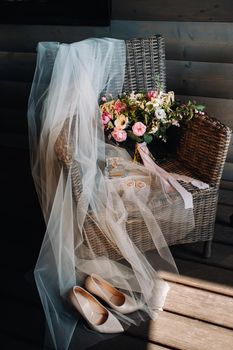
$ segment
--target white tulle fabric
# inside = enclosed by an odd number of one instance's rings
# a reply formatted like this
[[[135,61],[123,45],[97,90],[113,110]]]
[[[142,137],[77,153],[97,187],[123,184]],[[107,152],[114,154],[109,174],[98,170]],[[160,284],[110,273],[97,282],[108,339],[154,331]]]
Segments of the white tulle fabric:
[[[159,271],[165,269],[177,273],[177,269],[157,220],[152,212],[152,206],[167,202],[167,210],[160,213],[161,218],[168,220],[174,208],[176,215],[171,217],[174,223],[194,220],[192,210],[184,208],[182,197],[179,204],[173,202],[160,177],[141,165],[135,164],[127,152],[119,147],[105,143],[104,133],[100,118],[100,113],[98,104],[101,93],[110,93],[115,97],[121,93],[124,80],[126,53],[124,41],[109,38],[97,39],[93,38],[71,44],[47,43],[39,43],[37,64],[28,105],[28,122],[32,172],[47,228],[35,269],[35,279],[46,317],[50,335],[55,349],[66,350],[72,346],[76,349],[85,348],[108,336],[88,329],[67,299],[67,292],[75,285],[82,285],[86,276],[92,273],[98,274],[118,288],[122,289],[138,302],[144,301],[144,310],[128,315],[115,314],[125,328],[149,317],[155,319],[162,308],[168,291],[168,284],[159,277]],[[70,169],[66,172],[59,162],[54,151],[55,143],[63,127],[68,120],[68,144],[72,142],[72,160],[78,162],[81,174],[82,192],[78,202],[74,204]],[[103,235],[120,251],[124,259],[119,261],[111,260],[107,250],[101,255],[96,254],[94,246],[83,228],[86,215],[91,211]],[[138,211],[145,222],[153,242],[150,253],[142,253],[136,246],[127,233],[126,224],[131,211]],[[121,157],[127,174],[124,178],[109,179],[106,175],[104,169],[106,157]]]

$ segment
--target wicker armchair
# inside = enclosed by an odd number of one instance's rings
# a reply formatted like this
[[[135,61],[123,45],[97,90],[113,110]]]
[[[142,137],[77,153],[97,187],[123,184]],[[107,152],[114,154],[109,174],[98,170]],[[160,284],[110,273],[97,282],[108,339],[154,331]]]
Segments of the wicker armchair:
[[[209,257],[211,253],[211,244],[213,236],[218,197],[219,185],[228,148],[231,134],[231,130],[217,120],[206,115],[198,115],[182,129],[179,145],[175,156],[163,163],[164,169],[170,172],[174,172],[190,176],[208,183],[210,187],[206,189],[198,189],[189,184],[182,185],[193,194],[195,227],[191,232],[187,227],[179,225],[169,224],[169,220],[164,220],[160,214],[164,208],[156,208],[155,212],[168,245],[201,241],[205,242],[204,247],[204,256]],[[149,38],[126,40],[127,59],[126,64],[126,72],[124,86],[124,91],[140,90],[144,89],[151,90],[156,88],[155,76],[159,76],[160,84],[165,91],[166,87],[165,60],[165,48],[163,36],[156,35]],[[55,144],[55,152],[62,166],[66,169],[71,168],[71,173],[74,199],[77,203],[82,191],[78,162],[72,160],[72,154],[71,149],[67,148],[67,132],[65,124]],[[102,235],[91,212],[89,212],[86,217],[83,230],[84,236],[88,236],[88,242],[95,250],[100,256],[106,249],[113,259],[118,260],[122,258],[118,249]],[[150,250],[153,245],[144,222],[137,212],[133,212],[126,229],[134,242],[142,252]],[[185,230],[190,232],[184,237],[183,233]]]

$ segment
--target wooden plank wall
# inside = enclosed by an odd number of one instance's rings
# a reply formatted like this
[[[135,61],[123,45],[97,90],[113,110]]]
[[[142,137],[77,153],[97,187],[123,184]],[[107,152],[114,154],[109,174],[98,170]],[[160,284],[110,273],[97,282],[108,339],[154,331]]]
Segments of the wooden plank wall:
[[[233,2],[229,0],[214,1],[196,0],[191,1],[179,0],[175,1],[169,0],[112,0],[111,36],[123,39],[134,37],[144,37],[155,34],[161,34],[166,38],[167,87],[185,100],[191,98],[205,104],[207,112],[216,117],[233,129],[233,11]],[[233,139],[232,139],[223,176],[224,180],[233,181]]]

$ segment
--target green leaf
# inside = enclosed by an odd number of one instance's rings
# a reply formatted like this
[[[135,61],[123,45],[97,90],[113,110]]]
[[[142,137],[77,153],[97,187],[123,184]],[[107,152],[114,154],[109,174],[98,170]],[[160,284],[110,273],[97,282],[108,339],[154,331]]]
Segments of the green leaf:
[[[149,134],[144,134],[143,138],[146,143],[148,144],[152,142],[153,138],[153,136]]]
[[[137,142],[142,142],[143,141],[142,138],[141,138],[137,136],[131,131],[127,131],[128,136],[132,139]]]
[[[203,111],[205,108],[205,106],[203,105],[197,105],[195,106],[198,111]]]
[[[110,121],[109,121],[107,126],[108,126],[109,129],[113,129],[114,127],[113,123]]]

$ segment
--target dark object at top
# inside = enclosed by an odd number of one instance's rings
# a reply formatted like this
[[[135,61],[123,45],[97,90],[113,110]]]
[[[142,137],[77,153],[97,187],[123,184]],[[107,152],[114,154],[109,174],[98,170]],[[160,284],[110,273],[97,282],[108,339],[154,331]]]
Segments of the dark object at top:
[[[108,26],[110,22],[111,10],[111,0],[91,1],[66,1],[54,2],[50,0],[24,0],[20,1],[8,0],[0,1],[0,23],[17,24],[52,24],[56,25],[60,24],[65,25],[96,26]]]

